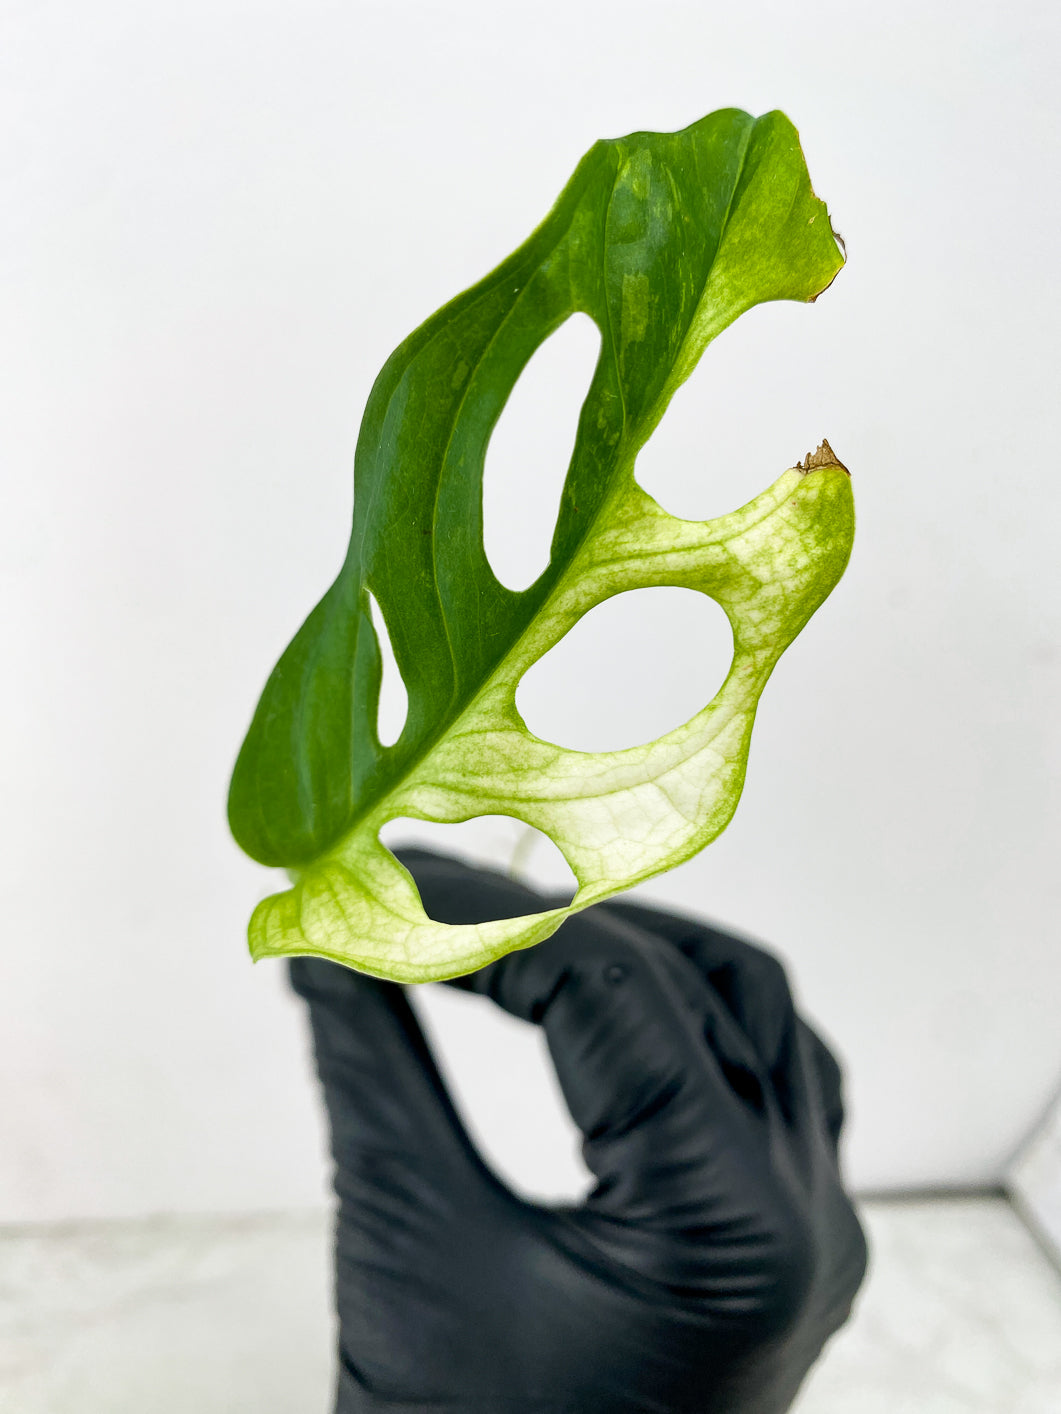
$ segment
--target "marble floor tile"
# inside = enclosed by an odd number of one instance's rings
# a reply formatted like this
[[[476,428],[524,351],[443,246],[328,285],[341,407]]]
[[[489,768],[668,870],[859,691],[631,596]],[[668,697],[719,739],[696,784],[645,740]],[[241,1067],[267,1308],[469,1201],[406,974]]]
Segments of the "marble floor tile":
[[[283,1414],[322,1414],[330,1407],[332,1326],[327,1259],[329,1218],[317,1214],[246,1219],[164,1219],[150,1222],[0,1231],[0,1411],[4,1414]]]
[[[896,1200],[865,1204],[862,1212],[871,1248],[871,1269],[853,1318],[832,1342],[806,1384],[793,1414],[1061,1414],[1061,1278],[1004,1198],[967,1198],[942,1200]]]
[[[6,1414],[289,1414],[325,1414],[329,1407],[332,1328],[327,1285],[328,1219],[314,1215],[237,1219],[182,1219],[0,1232],[0,1411]],[[1000,1199],[875,1202],[864,1207],[873,1252],[872,1274],[851,1323],[835,1338],[801,1394],[795,1414],[1058,1414],[1061,1409],[1061,1275],[1047,1262],[1008,1205]]]

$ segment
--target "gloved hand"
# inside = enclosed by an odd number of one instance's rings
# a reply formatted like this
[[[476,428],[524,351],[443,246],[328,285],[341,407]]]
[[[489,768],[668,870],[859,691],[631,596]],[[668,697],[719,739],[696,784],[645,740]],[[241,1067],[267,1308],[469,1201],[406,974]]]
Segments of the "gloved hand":
[[[340,1333],[339,1414],[384,1410],[462,1414],[623,1414],[627,1411],[771,1414],[786,1410],[824,1342],[844,1322],[866,1266],[865,1240],[838,1173],[836,1145],[842,1119],[839,1068],[826,1047],[796,1014],[782,968],[769,954],[702,924],[628,903],[607,903],[569,920],[551,939],[498,961],[458,983],[541,1025],[597,1187],[581,1208],[547,1208],[518,1199],[483,1165],[456,1117],[402,989],[317,958],[291,962],[293,987],[307,1000],[330,1124],[338,1195],[336,1292]],[[420,851],[400,852],[432,916],[446,922],[483,921],[546,907],[540,895],[498,875]]]

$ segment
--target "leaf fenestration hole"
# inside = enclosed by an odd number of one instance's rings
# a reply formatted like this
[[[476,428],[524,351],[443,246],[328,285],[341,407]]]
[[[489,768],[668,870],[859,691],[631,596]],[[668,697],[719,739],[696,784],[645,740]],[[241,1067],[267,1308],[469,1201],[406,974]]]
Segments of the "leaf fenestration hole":
[[[703,593],[678,587],[653,587],[624,592],[592,608],[555,647],[527,671],[516,690],[516,705],[529,729],[542,739],[572,749],[584,751],[619,750],[647,743],[687,721],[710,701],[726,677],[733,655],[732,631],[722,608]]]
[[[820,320],[807,317],[812,307],[797,301],[779,301],[760,306],[727,328],[718,345],[710,347],[688,382],[678,389],[661,420],[636,458],[636,482],[674,516],[702,520],[728,513],[745,504],[820,441],[826,428],[842,446],[841,432],[850,424],[850,409],[843,406],[843,393],[824,386],[819,372],[835,332]],[[769,389],[769,415],[748,415],[759,390]]]
[[[375,597],[368,591],[368,597],[373,626],[376,633],[382,661],[382,674],[377,715],[377,735],[381,745],[388,746],[395,744],[402,731],[408,714],[408,695],[395,659],[383,613]]]
[[[584,313],[575,313],[539,347],[522,370],[493,430],[487,448],[483,479],[483,530],[485,554],[495,575],[508,589],[523,590],[533,583],[547,566],[562,490],[575,441],[579,416],[600,352],[601,338],[596,324]]]
[[[578,884],[563,854],[547,835],[512,817],[486,815],[452,825],[402,817],[390,821],[380,830],[380,841],[399,857],[403,849],[424,850],[458,859],[474,867],[488,869],[550,896],[548,904],[514,898],[506,902],[504,889],[498,892],[495,901],[509,910],[492,912],[492,918],[520,916],[571,901]],[[421,894],[426,913],[438,922],[479,921],[439,917],[432,910],[431,892]]]

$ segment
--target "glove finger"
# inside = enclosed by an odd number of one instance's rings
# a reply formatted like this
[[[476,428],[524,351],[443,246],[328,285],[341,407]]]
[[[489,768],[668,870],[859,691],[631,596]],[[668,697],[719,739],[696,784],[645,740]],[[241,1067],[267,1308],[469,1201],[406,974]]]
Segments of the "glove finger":
[[[515,1015],[542,1025],[567,1106],[584,1136],[583,1154],[598,1183],[588,1203],[592,1211],[632,1223],[682,1225],[710,1223],[735,1192],[743,1203],[750,1191],[749,1174],[766,1161],[768,1130],[764,1109],[765,1078],[749,1045],[712,992],[686,960],[667,955],[658,939],[591,909],[566,923],[553,937],[524,952],[513,953],[466,979],[466,984]]]
[[[489,1178],[452,1105],[419,1025],[401,988],[320,958],[298,957],[288,963],[292,988],[308,1002],[316,1060],[329,1117],[337,1186],[358,1194],[362,1201],[370,1190],[374,1200],[387,1194],[396,1201],[430,1189],[462,1188],[473,1169],[479,1178]]]
[[[739,1275],[746,1308],[775,1309],[788,1320],[805,1293],[811,1267],[807,1231],[768,1078],[755,1050],[701,970],[666,940],[598,907],[577,916],[536,947],[508,955],[455,984],[484,995],[522,1019],[542,1024],[569,1110],[584,1134],[584,1155],[598,1185],[582,1211],[566,1216],[593,1261],[609,1261],[670,1288],[715,1295]],[[477,921],[542,907],[543,900],[520,884],[449,859],[411,852],[402,855],[432,916],[451,922]]]
[[[813,1028],[800,1018],[799,1025],[805,1049],[810,1058],[816,1073],[825,1123],[834,1152],[838,1149],[840,1138],[845,1120],[845,1107],[843,1097],[843,1072],[833,1053]]]
[[[823,1114],[829,1127],[836,1122],[840,1069],[821,1040],[814,1035],[814,1045],[801,1045],[801,1033],[812,1031],[798,1016],[785,969],[778,959],[766,950],[699,921],[636,904],[608,902],[604,907],[647,929],[659,933],[691,961],[719,995],[760,1058],[784,1117],[792,1124]]]
[[[650,947],[650,968],[668,992],[668,1006],[698,1019],[703,1026],[695,1044],[708,1040],[713,1058],[711,1073],[718,1071],[737,1097],[761,1112],[764,1104],[762,1066],[707,982],[669,949],[654,947],[641,929],[616,931],[603,906],[586,911],[564,925],[552,939],[536,946],[530,953],[513,954],[470,975],[452,979],[449,985],[491,996],[499,1005],[522,1018],[542,1025],[569,950],[577,952],[588,935],[611,957],[616,944],[622,949]],[[396,852],[414,878],[430,916],[446,923],[480,922],[554,906],[554,902],[515,880],[429,851],[409,849]],[[536,960],[531,968],[521,961],[530,955]],[[651,921],[655,916],[651,910],[641,910]]]

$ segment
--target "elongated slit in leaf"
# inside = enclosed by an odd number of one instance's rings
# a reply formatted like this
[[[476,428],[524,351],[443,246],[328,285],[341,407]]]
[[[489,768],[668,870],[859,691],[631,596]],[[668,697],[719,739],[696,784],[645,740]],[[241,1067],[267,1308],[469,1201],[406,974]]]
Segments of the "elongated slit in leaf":
[[[579,416],[601,351],[600,331],[586,314],[574,313],[535,350],[520,374],[491,433],[486,454],[483,481],[483,542],[488,561],[499,582],[515,592],[530,586],[547,567],[563,486],[575,443]]]
[[[385,619],[380,606],[370,591],[366,591],[373,627],[376,633],[381,659],[381,679],[377,711],[376,734],[381,745],[390,746],[398,740],[406,722],[408,710],[408,695],[396,662]]]

